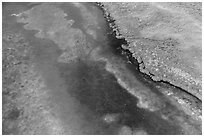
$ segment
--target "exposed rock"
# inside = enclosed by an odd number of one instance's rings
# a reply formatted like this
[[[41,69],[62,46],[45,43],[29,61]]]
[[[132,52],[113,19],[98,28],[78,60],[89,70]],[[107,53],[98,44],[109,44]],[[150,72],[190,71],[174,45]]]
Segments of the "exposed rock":
[[[140,68],[141,72],[145,73],[151,76],[153,80],[158,81],[166,81],[187,91],[202,100],[202,87],[201,89],[202,81],[202,76],[201,78],[202,70],[202,55],[201,24],[202,26],[201,15],[201,3],[129,3],[102,3],[103,7],[106,11],[115,21],[115,26],[116,30],[119,35],[118,37],[122,37],[126,39],[129,43],[129,47],[125,47],[131,52],[133,57],[138,60],[140,64]]]

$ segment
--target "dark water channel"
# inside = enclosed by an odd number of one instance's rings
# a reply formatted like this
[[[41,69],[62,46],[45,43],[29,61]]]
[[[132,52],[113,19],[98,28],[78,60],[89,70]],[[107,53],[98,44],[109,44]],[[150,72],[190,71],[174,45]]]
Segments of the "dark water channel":
[[[118,83],[116,77],[105,69],[106,62],[81,58],[79,57],[77,61],[69,63],[63,62],[59,62],[58,57],[64,52],[53,41],[48,39],[36,38],[34,35],[37,31],[23,30],[23,25],[19,23],[17,24],[10,25],[13,29],[17,27],[25,36],[25,37],[29,42],[32,47],[33,51],[34,60],[36,67],[42,75],[47,84],[47,87],[53,91],[49,94],[53,94],[53,102],[59,105],[59,106],[56,112],[65,125],[70,125],[70,130],[78,130],[72,134],[179,134],[179,130],[177,127],[163,119],[155,112],[151,112],[136,106],[138,99],[132,95]],[[129,64],[127,61],[126,55],[122,54],[120,46],[127,43],[123,39],[119,40],[115,38],[115,34],[110,32],[112,31],[105,19],[102,11],[94,4],[89,3],[87,4],[83,3],[77,7],[70,3],[63,4],[58,3],[54,6],[61,8],[68,16],[65,19],[70,20],[71,19],[75,21],[71,28],[80,29],[86,37],[86,43],[95,48],[100,47],[101,56],[109,57],[114,56],[120,60],[125,60],[128,69],[138,68],[137,64]],[[145,82],[137,69],[134,69],[136,75],[140,81]],[[84,9],[86,16],[84,16],[81,9]],[[94,20],[87,20],[84,18],[89,18]]]

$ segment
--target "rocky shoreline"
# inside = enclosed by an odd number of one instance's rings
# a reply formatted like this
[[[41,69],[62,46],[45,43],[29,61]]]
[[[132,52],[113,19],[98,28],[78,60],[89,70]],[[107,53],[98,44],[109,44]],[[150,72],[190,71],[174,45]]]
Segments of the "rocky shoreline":
[[[183,19],[179,16],[181,15],[174,16],[175,13],[171,13],[171,8],[179,11],[178,6],[180,6],[184,9],[186,9],[186,5],[175,5],[168,4],[154,3],[101,3],[101,5],[106,12],[106,13],[114,22],[114,27],[116,31],[119,38],[125,38],[129,45],[125,48],[129,50],[134,58],[140,63],[140,71],[144,73],[149,75],[153,80],[158,81],[166,81],[176,86],[180,87],[193,95],[202,100],[202,85],[201,54],[202,48],[200,35],[201,31],[200,27],[192,23],[192,26],[187,26],[184,21],[182,26],[179,22]],[[195,23],[201,24],[201,10],[200,3],[189,3],[188,8],[194,8],[197,6],[198,10],[194,9],[190,12],[195,14],[187,15],[190,13],[183,10],[182,15],[184,14],[189,17],[185,20],[186,22],[195,21]],[[160,29],[156,30],[157,25],[162,24],[160,28],[164,27],[163,30],[167,30],[176,24],[177,23],[179,27],[175,29],[175,32],[166,32],[173,34],[169,35],[163,34],[164,38],[159,37],[160,33],[159,34]],[[187,37],[186,34],[190,35],[192,40],[196,42],[195,46],[190,43],[184,43],[182,40]],[[182,35],[181,39],[175,39],[174,35]],[[168,12],[161,8],[171,7]],[[196,30],[188,30],[187,27],[192,28],[194,26]],[[177,29],[181,29],[180,32],[176,30]],[[152,34],[149,33],[155,33],[155,36]],[[158,39],[156,36],[158,35]],[[200,20],[196,19],[199,18]]]

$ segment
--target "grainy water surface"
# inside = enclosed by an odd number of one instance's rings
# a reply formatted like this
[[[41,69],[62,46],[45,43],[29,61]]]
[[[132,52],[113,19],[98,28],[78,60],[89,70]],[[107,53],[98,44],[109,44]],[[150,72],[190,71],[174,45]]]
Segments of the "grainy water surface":
[[[110,72],[106,70],[106,62],[99,59],[103,58],[117,62],[117,64],[120,68],[120,63],[126,66],[131,71],[137,67],[127,62],[127,61],[120,49],[121,44],[125,44],[125,41],[116,39],[114,34],[109,27],[102,10],[92,3],[53,3],[53,5],[63,11],[67,15],[65,20],[72,20],[74,21],[71,27],[76,31],[80,31],[80,38],[86,38],[80,42],[89,48],[88,53],[84,53],[84,49],[79,46],[80,52],[75,53],[78,57],[70,62],[71,61],[59,61],[59,58],[66,50],[61,49],[54,40],[49,37],[47,38],[37,37],[36,34],[39,30],[35,29],[36,26],[31,26],[29,30],[24,27],[25,23],[21,21],[17,22],[16,16],[7,16],[13,13],[17,14],[39,5],[39,2],[29,6],[23,3],[21,4],[14,4],[15,6],[10,5],[9,10],[4,10],[3,15],[5,17],[3,26],[8,29],[13,31],[22,33],[32,48],[32,58],[37,70],[42,76],[46,84],[46,88],[49,89],[49,97],[50,105],[53,110],[52,116],[61,122],[63,128],[64,134],[175,134],[179,131],[172,125],[154,113],[144,109],[137,107],[138,99],[131,94],[119,84],[116,77]],[[144,86],[148,86],[143,77],[139,73],[137,69],[135,69],[133,74],[138,81],[144,85],[133,85],[139,88]],[[71,34],[65,38],[67,39],[71,39]],[[69,46],[70,42],[66,44]],[[16,7],[13,9],[10,7]]]

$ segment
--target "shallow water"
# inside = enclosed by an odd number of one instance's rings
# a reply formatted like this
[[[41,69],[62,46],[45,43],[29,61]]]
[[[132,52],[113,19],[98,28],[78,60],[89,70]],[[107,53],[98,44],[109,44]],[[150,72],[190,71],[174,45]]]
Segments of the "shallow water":
[[[38,36],[34,35],[39,32],[35,25],[29,25],[29,21],[27,22],[30,30],[27,30],[21,20],[16,23],[16,17],[7,17],[4,26],[9,30],[22,33],[32,48],[33,65],[34,63],[37,71],[42,75],[47,87],[50,91],[49,94],[51,103],[50,105],[53,109],[53,114],[55,118],[62,122],[63,134],[122,134],[121,132],[128,134],[133,134],[134,130],[140,129],[149,134],[179,134],[179,128],[172,123],[160,117],[157,113],[137,107],[138,99],[120,85],[115,75],[107,71],[106,61],[102,61],[97,58],[104,58],[111,61],[115,61],[118,66],[123,65],[128,70],[126,73],[132,72],[133,76],[138,81],[138,89],[144,90],[148,88],[151,88],[154,94],[162,97],[162,94],[157,91],[152,85],[148,83],[150,79],[145,76],[140,74],[139,70],[135,69],[137,65],[130,64],[125,56],[121,54],[120,44],[126,44],[123,39],[120,40],[116,39],[114,33],[111,34],[111,30],[106,22],[102,12],[95,4],[87,3],[81,3],[77,4],[69,3],[55,3],[54,6],[60,9],[68,16],[64,17],[68,20],[75,20],[72,26],[73,32],[79,31],[80,35],[79,36],[82,40],[81,44],[85,44],[86,49],[84,51],[84,46],[80,46],[80,38],[76,50],[77,57],[70,61],[59,61],[59,57],[64,53],[66,54],[69,49],[69,43],[65,44],[68,49],[63,49],[56,43],[60,42],[55,36],[52,40],[51,36],[45,34]],[[109,123],[104,120],[104,117],[111,114],[116,115],[115,122]],[[18,10],[22,9],[26,9],[28,6],[20,5]],[[56,30],[60,37],[62,38],[61,31]],[[13,12],[8,12],[3,16],[7,16]],[[169,106],[170,110],[174,109],[174,107]],[[69,36],[67,39],[71,39]]]

